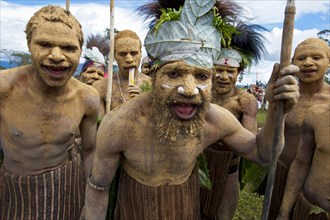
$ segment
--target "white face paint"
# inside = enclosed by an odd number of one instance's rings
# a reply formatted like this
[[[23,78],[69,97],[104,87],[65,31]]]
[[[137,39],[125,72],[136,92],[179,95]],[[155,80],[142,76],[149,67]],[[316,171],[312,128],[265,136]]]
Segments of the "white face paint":
[[[196,87],[201,90],[205,90],[208,86],[209,85],[197,85]]]
[[[178,89],[178,93],[181,94],[185,94],[185,90],[183,86],[179,86]],[[198,87],[195,87],[194,90],[194,95],[195,95],[199,94],[199,90]]]
[[[179,86],[178,89],[178,93],[180,94],[184,94],[185,90],[183,87],[184,86]]]
[[[199,90],[196,86],[194,89],[194,93],[196,96],[199,92]]]
[[[172,87],[173,86],[168,85],[170,84],[165,84],[165,82],[162,86],[163,88],[168,89]]]

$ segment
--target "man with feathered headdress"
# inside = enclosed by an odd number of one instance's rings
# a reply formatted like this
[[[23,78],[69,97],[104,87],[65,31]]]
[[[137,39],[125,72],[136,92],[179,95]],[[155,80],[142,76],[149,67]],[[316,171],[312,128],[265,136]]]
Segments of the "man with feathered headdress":
[[[117,199],[117,206],[115,212],[115,219],[142,219],[146,220],[165,219],[200,219],[199,188],[199,182],[196,174],[195,163],[197,156],[208,146],[220,140],[226,144],[231,151],[259,163],[269,163],[271,156],[271,143],[273,139],[274,109],[275,100],[285,100],[286,112],[292,108],[298,96],[297,82],[292,76],[288,75],[280,79],[276,83],[272,81],[269,92],[273,95],[271,113],[257,136],[242,127],[235,117],[227,110],[217,105],[211,104],[212,74],[214,61],[220,53],[221,32],[216,27],[221,18],[213,10],[216,0],[201,1],[187,0],[179,11],[172,10],[174,16],[166,22],[160,19],[157,23],[148,33],[144,42],[148,54],[154,63],[152,70],[153,84],[152,91],[146,92],[119,106],[104,117],[99,128],[97,138],[97,146],[93,163],[92,173],[87,182],[85,206],[87,219],[104,219],[108,204],[108,191],[119,162],[123,163]],[[277,75],[272,77],[277,80]]]
[[[244,22],[240,22],[234,26],[236,30],[229,41],[224,43],[220,56],[214,62],[215,73],[212,82],[212,103],[217,104],[227,109],[238,119],[242,126],[255,134],[257,131],[257,124],[256,117],[258,108],[256,98],[251,94],[236,87],[237,77],[249,66],[251,66],[252,62],[257,63],[265,49],[260,31],[266,31],[261,26],[248,24]],[[219,142],[208,147],[204,152],[212,186],[212,191],[201,187],[201,211],[205,219],[233,219],[237,207],[239,192],[239,168],[240,158],[232,152],[224,150],[226,148],[223,143]]]
[[[233,1],[226,0],[216,2],[216,11],[221,15],[223,20],[228,24],[227,31],[224,35],[221,41],[222,47],[220,57],[214,60],[214,68],[216,72],[213,76],[213,80],[212,97],[211,102],[219,105],[229,110],[241,123],[244,127],[254,133],[257,132],[256,116],[257,112],[257,102],[254,96],[235,87],[235,85],[239,74],[243,74],[243,70],[252,65],[252,62],[257,63],[261,56],[265,51],[263,40],[264,40],[259,31],[266,31],[261,26],[248,24],[239,20],[242,8]],[[232,219],[235,213],[239,192],[238,169],[240,158],[229,151],[221,150],[221,143],[217,143],[207,148],[204,152],[211,181],[209,182],[201,181],[202,186],[201,191],[201,210],[202,214],[205,219]],[[175,3],[160,1],[147,4],[147,5],[140,7],[141,13],[146,13],[148,18],[155,16],[157,19],[151,21],[151,25],[155,24],[161,15],[159,12],[169,7],[179,10],[179,4],[184,2]],[[212,184],[212,190],[209,189]]]

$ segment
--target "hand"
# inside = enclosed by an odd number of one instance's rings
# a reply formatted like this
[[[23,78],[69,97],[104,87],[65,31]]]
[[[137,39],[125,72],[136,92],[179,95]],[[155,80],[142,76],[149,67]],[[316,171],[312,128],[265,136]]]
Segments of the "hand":
[[[132,98],[142,93],[142,91],[139,87],[138,85],[129,85],[128,90],[128,92]]]
[[[275,63],[272,74],[268,82],[268,85],[265,96],[267,101],[271,104],[276,102],[280,100],[284,101],[284,114],[290,111],[294,108],[297,103],[299,96],[299,90],[298,83],[294,76],[299,70],[298,66],[291,65],[282,69],[280,72],[279,68],[279,64]]]

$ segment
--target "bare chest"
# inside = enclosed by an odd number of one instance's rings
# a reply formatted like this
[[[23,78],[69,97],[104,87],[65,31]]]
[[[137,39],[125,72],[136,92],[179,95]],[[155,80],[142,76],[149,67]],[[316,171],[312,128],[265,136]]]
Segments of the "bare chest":
[[[142,146],[136,146],[130,150],[124,152],[127,162],[137,170],[143,171],[149,175],[157,175],[161,173],[183,174],[191,170],[194,165],[195,165],[196,157],[201,153],[202,149],[198,141],[196,140],[188,140],[187,142],[183,141],[172,145],[167,144],[153,144],[147,143]]]
[[[37,96],[34,97],[29,94],[24,94],[12,93],[7,99],[3,101],[1,108],[1,138],[7,140],[16,145],[35,146],[39,146],[45,144],[58,144],[65,143],[74,136],[83,117],[82,105],[75,99],[42,99]]]

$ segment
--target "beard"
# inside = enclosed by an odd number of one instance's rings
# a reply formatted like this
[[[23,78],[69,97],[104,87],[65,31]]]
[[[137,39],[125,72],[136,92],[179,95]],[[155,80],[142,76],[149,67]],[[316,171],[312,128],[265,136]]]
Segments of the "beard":
[[[202,138],[202,133],[204,125],[205,119],[205,115],[210,106],[210,97],[203,90],[199,90],[200,94],[198,97],[190,98],[185,97],[177,93],[177,89],[173,90],[172,94],[165,98],[161,89],[155,89],[152,91],[153,95],[152,105],[156,111],[156,132],[159,139],[163,143],[167,142],[171,145],[177,141],[178,136],[183,137],[185,143],[192,138],[197,138],[200,142]],[[185,120],[178,118],[172,110],[173,103],[183,103],[196,104],[198,109],[196,115],[191,119]]]

